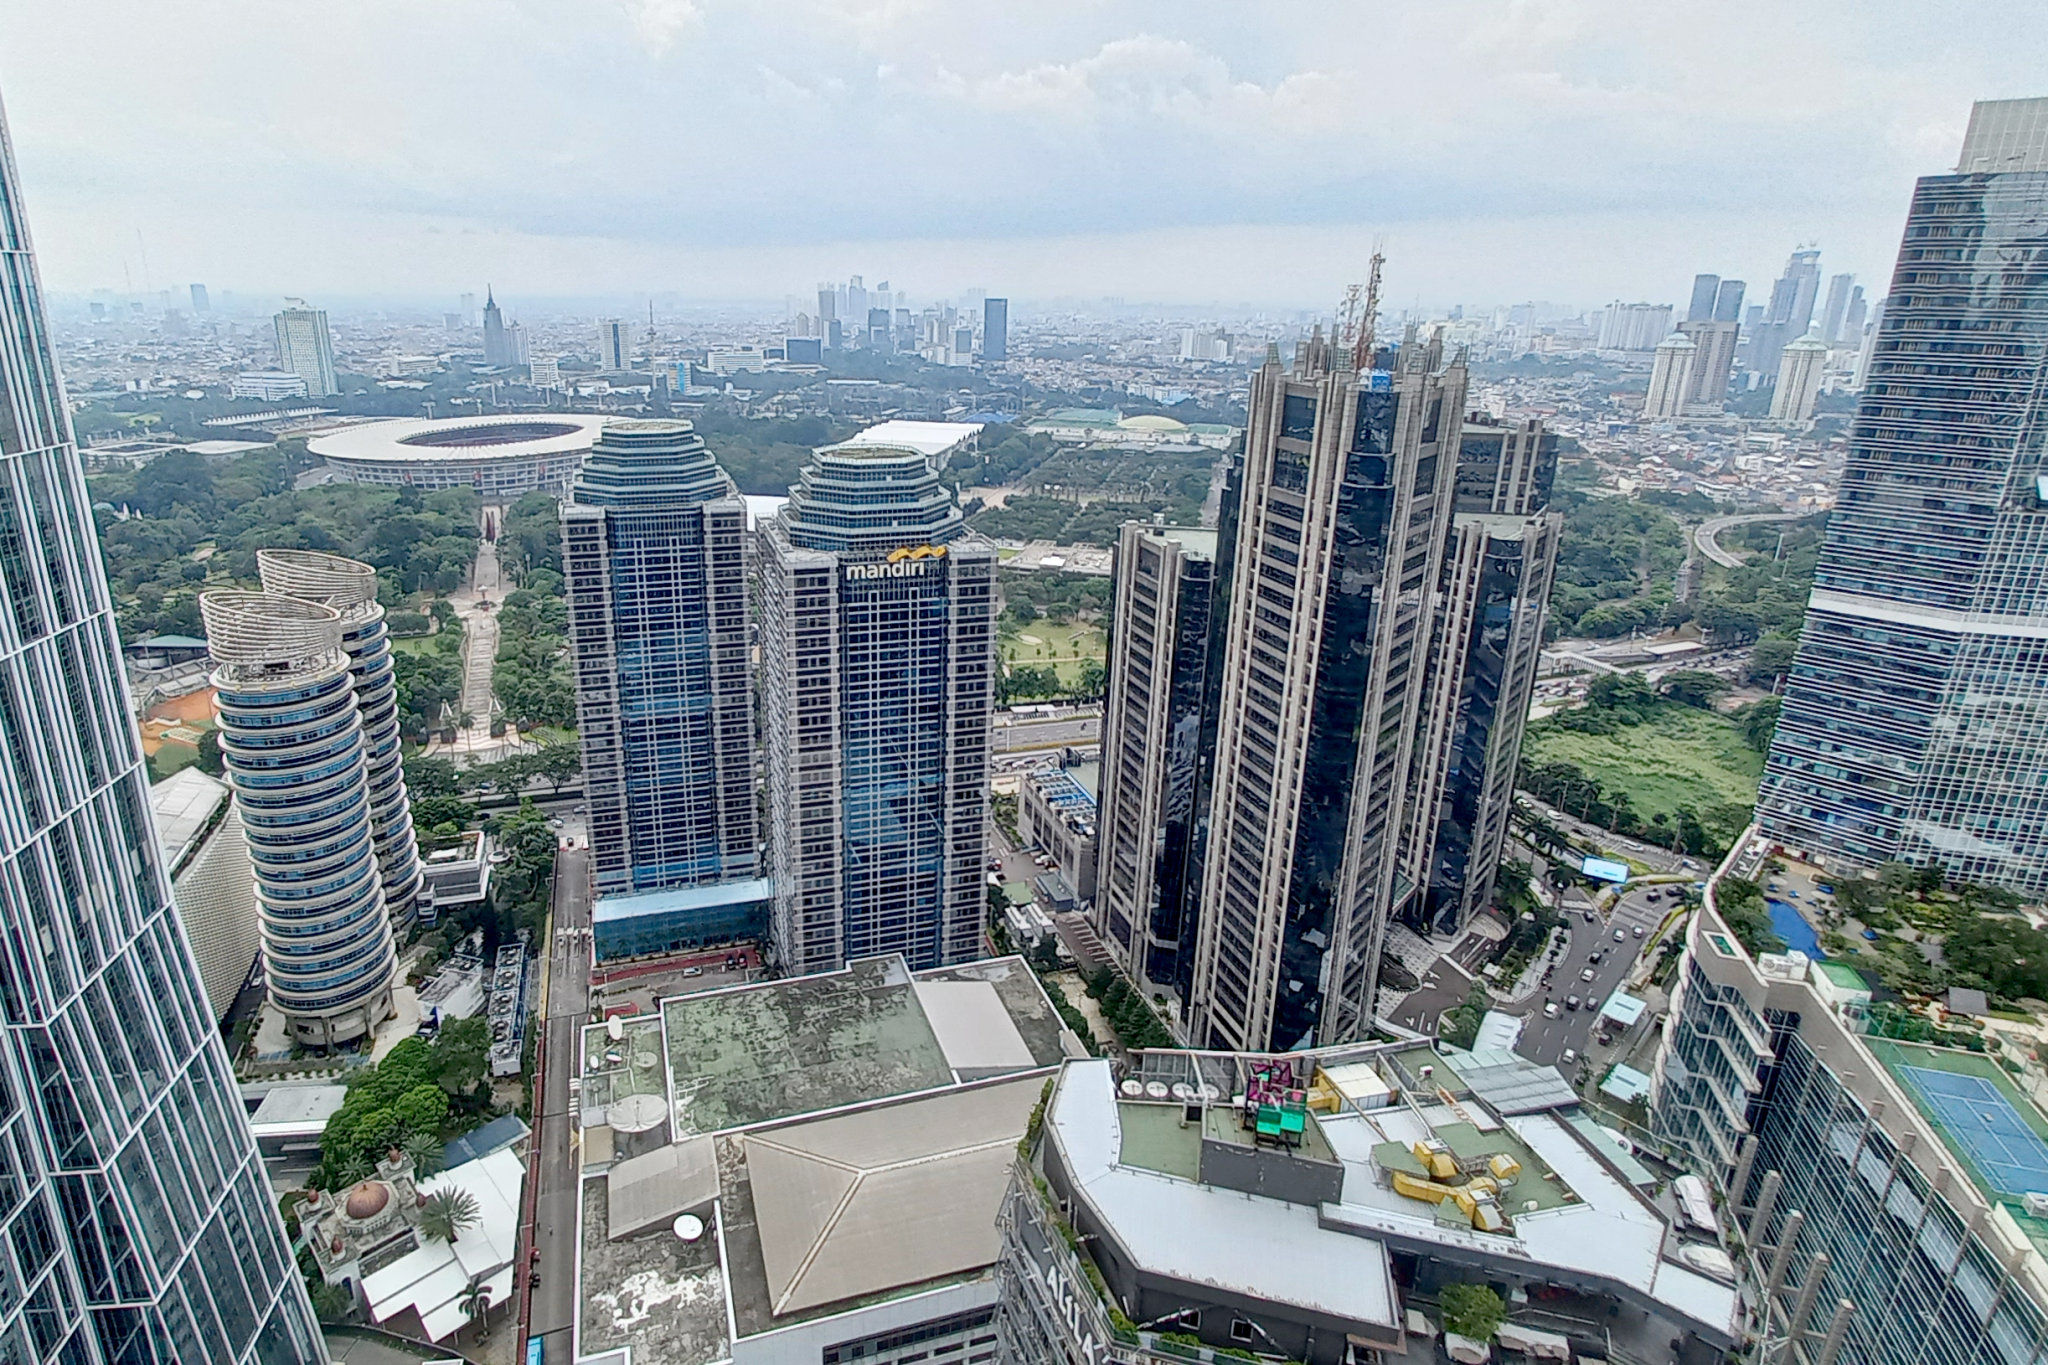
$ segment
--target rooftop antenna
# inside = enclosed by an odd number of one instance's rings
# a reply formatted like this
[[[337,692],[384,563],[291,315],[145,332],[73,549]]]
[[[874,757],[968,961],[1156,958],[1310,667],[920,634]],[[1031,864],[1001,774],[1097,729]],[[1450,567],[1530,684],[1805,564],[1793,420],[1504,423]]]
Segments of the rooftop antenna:
[[[1376,239],[1369,265],[1368,277],[1359,307],[1356,330],[1352,337],[1352,367],[1355,372],[1363,373],[1370,367],[1380,295],[1382,270],[1384,257],[1380,241]]]

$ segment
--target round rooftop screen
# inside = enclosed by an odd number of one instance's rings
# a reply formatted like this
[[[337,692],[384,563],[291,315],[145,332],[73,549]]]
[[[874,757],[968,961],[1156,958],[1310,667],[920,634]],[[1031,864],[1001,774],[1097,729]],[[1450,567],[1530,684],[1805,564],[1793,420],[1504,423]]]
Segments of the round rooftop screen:
[[[538,420],[529,422],[495,423],[424,431],[400,438],[398,444],[415,447],[484,447],[506,445],[576,435],[583,429],[574,423]]]

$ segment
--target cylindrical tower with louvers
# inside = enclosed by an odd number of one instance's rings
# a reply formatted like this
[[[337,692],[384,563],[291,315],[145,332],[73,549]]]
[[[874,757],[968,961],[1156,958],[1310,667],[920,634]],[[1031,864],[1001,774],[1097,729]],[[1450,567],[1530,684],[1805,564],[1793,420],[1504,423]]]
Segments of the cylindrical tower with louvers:
[[[213,677],[222,756],[238,801],[256,875],[268,991],[298,1043],[329,1048],[363,1039],[392,1011],[395,952],[373,841],[373,812],[364,732],[340,612],[322,604],[271,592],[218,591],[201,594],[201,612],[216,670]]]
[[[395,933],[404,935],[417,918],[423,874],[403,770],[394,665],[383,608],[377,601],[375,569],[361,562],[317,551],[264,549],[256,553],[264,590],[326,605],[340,613],[343,648],[348,655],[357,706],[362,720],[372,815],[372,830],[386,907]]]

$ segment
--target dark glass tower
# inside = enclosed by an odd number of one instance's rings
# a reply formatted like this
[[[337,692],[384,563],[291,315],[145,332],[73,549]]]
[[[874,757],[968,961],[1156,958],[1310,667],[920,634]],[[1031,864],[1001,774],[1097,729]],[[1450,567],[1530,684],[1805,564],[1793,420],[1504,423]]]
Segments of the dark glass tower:
[[[1098,931],[1136,979],[1185,1001],[1190,983],[1202,859],[1198,800],[1202,758],[1213,747],[1215,714],[1204,702],[1216,611],[1218,531],[1131,522],[1122,528],[1117,549],[1113,647],[1104,727],[1095,912]]]
[[[606,423],[562,510],[563,550],[596,891],[609,895],[750,881],[759,875],[743,504],[702,439],[685,420],[632,420]],[[735,908],[706,900],[699,908],[704,921],[686,936],[707,942],[745,936],[760,927]]]
[[[0,620],[0,1019],[0,1361],[320,1362],[325,1354],[173,903],[155,832],[79,459],[53,358],[4,121],[0,124]]]
[[[993,675],[994,547],[962,529],[961,511],[923,455],[903,448],[856,447],[817,451],[781,515],[762,530],[764,720],[776,954],[790,974],[833,969],[850,959],[899,951],[918,969],[980,957],[985,903],[982,876]]]
[[[1254,1050],[1355,1037],[1369,1027],[1382,940],[1395,908],[1420,893],[1415,878],[1397,875],[1432,625],[1431,610],[1450,519],[1467,374],[1461,359],[1445,363],[1440,344],[1403,344],[1395,368],[1357,372],[1318,337],[1302,345],[1290,371],[1272,354],[1254,376],[1237,510],[1225,648],[1221,652],[1216,752],[1190,1012],[1191,1035],[1202,1045]]]
[[[2048,281],[2048,99],[1977,104],[1956,173],[1919,180],[1850,439],[1850,451],[1761,790],[1757,820],[1772,839],[1834,867],[1869,867],[1892,859],[1942,865],[1956,876],[2006,885],[2028,896],[2048,895],[2048,786],[2042,782],[2042,753],[2048,749]]]

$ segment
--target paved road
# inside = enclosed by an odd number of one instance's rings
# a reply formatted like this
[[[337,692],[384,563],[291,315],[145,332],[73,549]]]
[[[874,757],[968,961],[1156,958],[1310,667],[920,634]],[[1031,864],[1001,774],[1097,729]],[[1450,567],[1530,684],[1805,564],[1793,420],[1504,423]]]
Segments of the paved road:
[[[571,1142],[570,1079],[577,1074],[580,1030],[588,1015],[590,961],[588,849],[559,849],[557,855],[552,942],[550,952],[543,1088],[535,1158],[530,1167],[538,1181],[533,1245],[539,1249],[538,1280],[532,1290],[530,1334],[550,1338],[545,1349],[549,1360],[567,1360],[573,1321],[577,1209],[580,1194],[575,1154]]]
[[[1582,914],[1567,917],[1569,939],[1555,961],[1548,985],[1525,1001],[1500,1009],[1526,1017],[1525,1025],[1514,1051],[1537,1064],[1559,1064],[1567,1048],[1583,1057],[1601,1005],[1623,983],[1657,922],[1670,908],[1671,887],[1631,889],[1606,917],[1596,915],[1591,924]],[[1552,1001],[1560,1007],[1557,1019],[1546,1017],[1545,1006]],[[1568,1008],[1570,997],[1578,998],[1579,1009]],[[1643,938],[1634,934],[1637,927],[1644,929]],[[1600,961],[1591,961],[1597,951]]]
[[[1734,515],[1711,518],[1696,527],[1693,534],[1694,543],[1702,554],[1723,567],[1737,567],[1744,561],[1741,554],[1724,550],[1717,544],[1717,537],[1720,532],[1736,525],[1761,522],[1796,521],[1813,514],[1809,513],[1765,513],[1761,514]]]
[[[1030,749],[1046,749],[1099,743],[1101,720],[1099,714],[1033,722],[997,723],[993,729],[993,747],[995,752]]]

